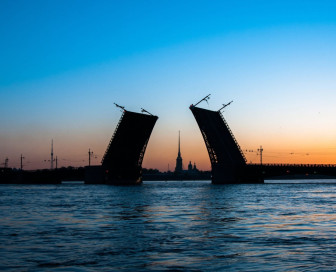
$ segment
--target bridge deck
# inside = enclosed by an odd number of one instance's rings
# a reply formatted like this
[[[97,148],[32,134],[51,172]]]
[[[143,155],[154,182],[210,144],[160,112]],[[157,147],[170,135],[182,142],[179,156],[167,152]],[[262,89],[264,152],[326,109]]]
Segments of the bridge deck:
[[[212,170],[212,183],[258,183],[262,182],[260,170],[259,168],[251,167],[246,167],[246,160],[239,145],[227,123],[220,112],[203,109],[193,106],[189,107],[197,122],[206,145],[210,159]]]
[[[116,184],[137,183],[141,182],[141,170],[144,154],[151,134],[158,117],[156,116],[132,112],[125,110],[120,120],[107,148],[102,162],[102,166],[108,174],[108,181]]]

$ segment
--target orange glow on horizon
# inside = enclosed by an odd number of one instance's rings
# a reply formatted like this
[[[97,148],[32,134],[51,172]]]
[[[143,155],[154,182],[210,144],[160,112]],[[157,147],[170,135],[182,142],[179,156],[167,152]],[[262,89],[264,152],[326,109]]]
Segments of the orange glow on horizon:
[[[336,147],[332,136],[317,135],[313,133],[304,135],[300,132],[284,135],[269,134],[265,135],[261,132],[253,134],[242,134],[241,128],[234,128],[233,131],[243,151],[251,149],[255,152],[244,152],[248,163],[260,163],[260,156],[256,153],[260,145],[254,143],[262,143],[263,149],[263,163],[288,164],[336,164]],[[66,167],[71,166],[78,167],[88,165],[88,148],[94,152],[94,156],[91,160],[92,165],[99,165],[114,129],[112,128],[102,130],[98,129],[93,132],[87,131],[78,133],[79,137],[75,138],[64,133],[54,136],[54,158],[58,157],[58,167]],[[20,168],[20,153],[25,157],[23,163],[26,170],[50,168],[50,148],[51,138],[40,135],[34,136],[23,134],[16,138],[6,139],[7,145],[3,145],[0,163],[4,162],[5,158],[9,157],[9,167]],[[165,171],[169,170],[174,172],[178,148],[178,132],[170,127],[165,127],[159,123],[154,129],[147,147],[143,163],[143,168],[153,168]],[[195,164],[199,170],[210,170],[211,166],[209,157],[202,137],[196,124],[181,130],[181,153],[183,160],[183,166],[186,170],[189,163]]]

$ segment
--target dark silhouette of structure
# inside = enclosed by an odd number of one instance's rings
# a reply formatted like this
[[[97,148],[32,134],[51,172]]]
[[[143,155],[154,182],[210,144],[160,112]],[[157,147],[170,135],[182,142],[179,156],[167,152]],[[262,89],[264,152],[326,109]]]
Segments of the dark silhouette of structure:
[[[193,167],[191,161],[189,161],[188,168],[188,170],[189,172],[193,170]]]
[[[196,168],[189,170],[184,170],[180,173],[178,174],[174,172],[169,171],[167,172],[161,172],[157,169],[143,169],[143,180],[164,181],[172,180],[176,181],[189,180],[209,180],[211,179],[211,175],[210,171],[201,171]]]
[[[52,138],[51,145],[51,157],[50,162],[51,164],[50,169],[53,170],[53,160],[54,162],[53,155],[54,155],[53,150],[53,140]]]
[[[56,169],[50,170],[52,169],[30,170],[24,170],[12,168],[0,168],[0,183],[3,184],[60,184],[64,181],[80,181],[84,180],[84,168],[80,167],[79,168],[69,167],[61,167],[63,168]]]
[[[24,158],[22,154],[21,153],[20,160],[20,170],[23,170],[23,159],[25,159],[25,156]]]
[[[93,151],[90,150],[90,147],[88,152],[89,158],[89,166],[91,166],[91,156],[93,155]]]
[[[176,162],[175,173],[180,174],[182,173],[183,169],[183,161],[181,156],[180,147],[180,131],[179,131],[178,148],[178,155],[176,159]]]
[[[158,117],[142,109],[145,114],[126,111],[124,107],[116,105],[124,111],[103,157],[102,165],[91,166],[90,157],[93,153],[89,148],[89,166],[82,168],[76,168],[72,167],[57,169],[57,155],[55,160],[56,164],[56,170],[53,166],[54,156],[52,139],[51,146],[50,169],[29,171],[23,170],[23,156],[20,157],[20,169],[8,168],[8,157],[0,168],[0,183],[5,184],[59,184],[63,181],[77,181],[84,180],[86,184],[104,184],[127,185],[140,184],[142,180],[142,162],[149,139]],[[209,95],[190,107],[201,132],[211,161],[211,178],[213,183],[217,184],[240,183],[263,183],[263,178],[272,179],[328,179],[336,177],[336,165],[310,164],[263,164],[262,159],[263,148],[258,149],[260,156],[260,164],[247,164],[243,153],[226,121],[220,112],[233,101],[225,105],[218,111],[213,111],[196,107],[200,102],[209,100]],[[194,162],[194,167],[189,163],[188,170],[183,170],[179,132],[178,151],[175,170],[162,173],[158,170],[150,169],[144,171],[144,178],[148,180],[193,180],[210,179],[210,171],[199,171]]]
[[[240,147],[227,123],[221,113],[220,110],[229,105],[231,102],[225,105],[218,111],[212,111],[196,107],[200,102],[209,99],[209,94],[195,105],[191,105],[190,108],[197,122],[204,140],[211,161],[212,173],[212,182],[217,184],[236,183],[259,183],[263,182],[261,175],[261,169],[254,167],[248,167],[246,163],[246,159]]]
[[[146,114],[132,112],[125,110],[122,106],[123,113],[113,135],[102,160],[102,169],[104,172],[104,182],[109,184],[120,185],[129,185],[140,184],[142,181],[142,163],[146,148],[151,134],[158,117],[148,113],[147,111],[143,110]]]

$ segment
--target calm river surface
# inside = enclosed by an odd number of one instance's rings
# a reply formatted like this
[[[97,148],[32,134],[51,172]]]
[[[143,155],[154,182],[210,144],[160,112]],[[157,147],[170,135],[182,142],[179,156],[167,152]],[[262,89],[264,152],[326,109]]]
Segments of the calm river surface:
[[[59,185],[0,185],[0,271],[148,271],[280,271],[336,271],[336,184],[272,184],[250,185],[213,185],[208,181],[171,182],[146,182],[140,187],[120,187],[100,185],[65,184]]]

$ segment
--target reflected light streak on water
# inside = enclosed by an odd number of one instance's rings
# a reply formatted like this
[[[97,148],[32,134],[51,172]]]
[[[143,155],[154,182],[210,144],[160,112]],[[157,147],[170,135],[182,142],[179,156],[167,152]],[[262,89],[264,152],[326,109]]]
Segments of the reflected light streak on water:
[[[334,237],[336,229],[336,184],[270,184],[248,185],[213,185],[206,181],[183,182],[145,182],[142,186],[130,187],[120,187],[97,185],[0,185],[0,271],[7,271],[103,271],[124,270],[133,271],[164,270],[191,271],[334,271],[336,246]]]

